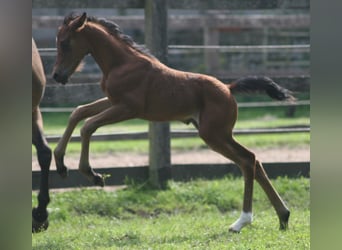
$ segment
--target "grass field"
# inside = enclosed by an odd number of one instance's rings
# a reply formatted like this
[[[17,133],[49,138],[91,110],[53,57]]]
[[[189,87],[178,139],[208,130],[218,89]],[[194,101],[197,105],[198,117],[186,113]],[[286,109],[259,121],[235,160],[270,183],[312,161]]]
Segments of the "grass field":
[[[228,233],[228,226],[237,219],[240,213],[243,189],[243,182],[241,178],[226,177],[222,179],[209,181],[198,180],[187,183],[170,182],[168,190],[160,191],[154,190],[143,184],[130,184],[127,188],[117,191],[110,191],[90,189],[84,189],[65,192],[52,193],[49,207],[50,213],[50,226],[48,231],[32,235],[32,249],[179,249],[304,249],[310,249],[310,201],[309,197],[310,183],[308,179],[302,178],[297,179],[277,178],[273,183],[290,208],[291,212],[289,231],[278,231],[278,218],[266,197],[259,186],[255,185],[254,200],[254,220],[253,224],[243,229],[240,234]],[[36,192],[32,197],[32,204],[36,205]]]

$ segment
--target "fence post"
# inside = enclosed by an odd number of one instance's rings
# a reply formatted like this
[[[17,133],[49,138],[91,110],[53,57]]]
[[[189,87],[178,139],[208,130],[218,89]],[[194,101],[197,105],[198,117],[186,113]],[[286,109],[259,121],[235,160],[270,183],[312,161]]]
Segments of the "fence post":
[[[207,14],[205,17],[204,38],[204,45],[208,46],[215,45],[219,45],[219,30],[212,24],[212,20],[213,18],[212,14]],[[219,66],[219,53],[217,49],[205,49],[204,52],[205,65],[206,73],[208,74],[215,75],[215,72],[218,70]]]
[[[171,178],[171,167],[170,144],[170,127],[168,122],[149,122],[149,181],[154,187],[161,188],[166,188],[167,180]],[[145,0],[145,42],[151,53],[163,63],[167,63],[167,0]]]

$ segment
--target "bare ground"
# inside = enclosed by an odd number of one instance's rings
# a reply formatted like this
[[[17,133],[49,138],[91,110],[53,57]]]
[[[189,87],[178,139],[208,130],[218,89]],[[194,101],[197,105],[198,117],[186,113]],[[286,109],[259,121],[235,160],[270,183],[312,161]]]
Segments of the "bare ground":
[[[148,165],[148,154],[144,154],[124,152],[118,153],[90,154],[90,164],[95,168],[115,167],[138,166]],[[310,147],[308,146],[290,148],[284,147],[268,149],[251,149],[257,156],[257,158],[263,162],[293,162],[310,161]],[[171,160],[173,164],[208,163],[226,163],[231,161],[218,154],[208,149],[200,149],[198,150],[176,151],[172,151],[172,155]],[[77,169],[78,167],[79,155],[65,155],[65,164],[71,169]],[[35,155],[32,159],[32,170],[39,170],[39,166]],[[54,161],[52,160],[51,167],[52,171],[56,169]]]

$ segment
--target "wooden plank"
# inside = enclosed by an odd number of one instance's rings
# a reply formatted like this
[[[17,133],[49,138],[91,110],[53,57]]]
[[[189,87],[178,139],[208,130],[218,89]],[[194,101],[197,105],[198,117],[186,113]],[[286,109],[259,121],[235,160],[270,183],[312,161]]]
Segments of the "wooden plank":
[[[62,105],[68,107],[74,107],[80,104],[87,103],[102,97],[104,96],[98,82],[80,84],[77,82],[97,81],[101,76],[93,76],[85,75],[78,78],[72,78],[75,83],[68,83],[67,85],[63,85],[51,83],[48,83],[46,87],[44,96],[41,103],[41,107],[61,106]],[[264,73],[259,75],[266,75],[271,77],[274,81],[278,83],[283,87],[295,92],[308,92],[310,89],[310,82],[311,80],[309,76],[305,77],[299,73],[298,76],[279,77],[281,78],[272,76],[271,72],[262,72]],[[244,75],[252,75],[251,72],[239,72],[242,73],[235,76],[230,72],[225,72],[223,76],[217,77],[221,81],[228,83]],[[47,77],[51,77],[48,74]],[[288,105],[285,102],[284,105]]]
[[[240,77],[248,75],[266,75],[276,79],[276,80],[280,79],[282,82],[286,82],[286,84],[295,80],[297,84],[306,85],[310,79],[310,69],[284,69],[276,70],[272,69],[254,70],[247,69],[242,71],[230,72],[226,70],[220,70],[214,76],[223,82],[228,82],[231,80],[235,80]],[[69,83],[65,87],[77,83],[92,84],[96,83],[98,85],[101,78],[101,74],[97,74],[93,73],[90,74],[86,73],[81,73],[78,75],[72,75]],[[61,86],[60,84],[56,84],[56,82],[52,79],[51,75],[47,74],[47,87],[50,85]],[[196,73],[201,73],[200,71]]]
[[[99,84],[96,83],[92,84],[69,84],[65,85],[57,84],[48,84],[46,87],[43,99],[42,98],[41,105],[44,106],[53,106],[62,104],[64,106],[74,107],[78,105],[91,102],[100,98],[104,97],[104,94]]]
[[[223,176],[231,175],[235,177],[242,177],[241,172],[238,166],[232,163],[230,164],[192,164],[176,165],[172,167],[172,172],[173,180],[178,181],[188,181],[199,178],[204,179],[217,179],[225,177]],[[278,163],[263,163],[264,168],[269,177],[273,179],[282,176],[286,176],[290,178],[297,178],[302,176],[308,178],[310,177],[310,162],[280,162]]]
[[[288,107],[297,106],[306,106],[310,105],[310,100],[300,100],[302,101],[290,102],[242,102],[238,102],[238,107],[240,108],[244,108],[263,107],[277,107],[284,106]],[[41,107],[40,110],[41,112],[48,113],[50,112],[55,113],[63,112],[64,113],[70,113],[75,109],[72,107]]]
[[[304,100],[302,101],[297,101],[292,103],[274,102],[250,102],[238,103],[238,107],[240,108],[244,108],[263,107],[279,107],[284,106],[288,107],[299,106],[307,106],[311,105],[309,100]],[[70,113],[76,108],[72,107],[42,107],[41,106],[40,111],[46,113]]]
[[[196,164],[172,165],[172,179],[176,181],[187,181],[199,178],[206,179],[218,179],[228,175],[231,175],[237,177],[241,176],[241,172],[237,166],[231,163],[232,164]],[[96,168],[96,171],[102,174],[111,175],[106,180],[106,186],[124,185],[126,180],[128,179],[141,182],[142,181],[148,181],[148,167],[146,166],[128,167],[104,168]],[[270,178],[276,178],[282,176],[293,178],[303,177],[310,178],[310,162],[281,162],[279,163],[263,163],[266,172]],[[69,170],[69,175],[66,179],[62,179],[55,170],[50,170],[49,187],[52,189],[85,187],[94,186],[77,170]],[[40,171],[32,171],[32,190],[39,190],[40,175]]]
[[[231,0],[230,1],[224,0],[184,0],[182,1],[169,1],[169,8],[178,9],[199,9],[203,10],[210,9],[217,9],[222,10],[227,9],[231,10],[250,9],[272,9],[283,8],[283,1],[253,1],[253,5],[251,1]],[[32,0],[32,8],[100,8],[144,8],[144,1],[138,0],[99,0],[101,1],[87,0]],[[309,9],[310,0],[305,1],[301,1],[300,5],[296,5],[289,3],[285,3],[288,9],[294,8]]]
[[[149,132],[130,132],[126,133],[96,134],[92,135],[91,140],[94,141],[112,141],[133,140],[143,140],[150,139],[151,137]],[[255,129],[238,129],[233,131],[233,135],[241,135],[264,134],[271,134],[294,133],[310,133],[310,127],[304,126],[306,127],[282,128],[277,128]],[[169,132],[169,136],[172,138],[192,138],[198,136],[198,132],[195,130],[177,130]],[[50,136],[46,136],[48,142],[50,143],[54,142],[58,142],[61,136]],[[73,135],[70,140],[72,142],[81,142],[81,136]],[[157,153],[159,154],[164,153],[157,148]],[[158,132],[162,134],[166,132],[164,132]],[[157,142],[156,144],[161,143]]]
[[[144,30],[144,16],[141,16],[131,15],[129,16],[109,16],[105,17],[105,18],[118,24],[122,30],[129,29],[139,29]],[[64,19],[64,16],[32,16],[32,29],[49,28],[57,29],[62,23]]]
[[[257,15],[224,15],[219,15],[212,16],[196,15],[170,15],[168,19],[170,30],[202,29],[206,26],[223,30],[229,28],[256,28],[260,29],[265,28],[308,28],[310,25],[310,15],[306,14],[270,15],[271,14]],[[123,30],[128,29],[139,29],[144,30],[144,16],[106,16],[105,18],[117,23]],[[61,25],[64,17],[60,16],[32,16],[32,29],[45,28],[56,28]]]
[[[298,53],[305,52],[310,53],[310,44],[288,44],[286,45],[168,45],[168,54],[173,54],[171,53],[179,54],[180,49],[188,53],[197,53],[203,50],[217,50],[221,52],[251,52],[262,53],[263,51],[272,52],[284,52],[284,50],[292,52],[296,52]],[[57,48],[40,48],[38,50],[41,56],[56,56],[57,52]],[[143,46],[145,45],[140,45]]]
[[[102,0],[98,1],[90,0],[71,0],[73,1],[67,0],[32,0],[32,8],[69,8],[73,9],[78,8],[143,8],[143,6],[144,2],[140,0]]]
[[[127,178],[136,180],[137,181],[146,181],[148,178],[148,167],[144,166],[145,167],[128,167],[106,168],[97,168],[96,172],[103,174],[110,175],[110,177],[106,179],[106,185],[110,186],[117,185],[124,185]],[[70,188],[83,187],[94,186],[85,176],[81,174],[78,170],[73,169],[68,171],[68,177],[64,179],[54,170],[50,171],[49,180],[49,187],[54,189],[61,188]],[[40,171],[32,171],[32,190],[39,190],[40,175]]]

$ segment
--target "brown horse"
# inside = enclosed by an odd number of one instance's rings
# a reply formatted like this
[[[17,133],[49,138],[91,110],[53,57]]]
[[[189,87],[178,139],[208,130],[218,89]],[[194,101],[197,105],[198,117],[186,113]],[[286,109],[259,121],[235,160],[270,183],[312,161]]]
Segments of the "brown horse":
[[[73,73],[85,55],[91,54],[103,72],[101,85],[106,97],[89,104],[77,107],[71,115],[66,129],[54,152],[58,172],[65,177],[68,171],[63,162],[67,143],[77,123],[83,119],[88,118],[81,130],[81,141],[82,145],[79,166],[79,170],[97,185],[105,185],[102,176],[93,171],[89,163],[89,144],[91,135],[100,127],[106,125],[134,118],[139,118],[151,121],[165,121],[176,120],[187,123],[193,123],[198,130],[201,138],[215,151],[232,160],[241,168],[245,182],[242,213],[238,220],[229,227],[230,231],[239,232],[243,227],[252,222],[252,199],[254,178],[260,184],[277,212],[280,222],[280,229],[287,229],[290,212],[284,202],[272,185],[262,166],[253,153],[234,140],[232,132],[237,116],[237,105],[232,93],[241,91],[248,92],[264,91],[272,97],[279,100],[292,99],[288,91],[282,88],[267,77],[249,77],[240,79],[229,85],[224,84],[214,77],[171,69],[146,52],[142,51],[131,39],[122,33],[116,24],[105,20],[87,16],[85,12],[81,15],[70,15],[65,18],[63,24],[59,27],[57,37],[57,48],[58,52],[53,74],[55,80],[64,84],[68,81],[69,76]]]
[[[40,188],[38,196],[38,207],[32,209],[32,232],[38,232],[47,229],[48,225],[48,217],[47,206],[50,200],[49,195],[49,188],[48,184],[49,170],[51,161],[52,153],[43,134],[43,122],[41,113],[39,108],[39,104],[44,92],[46,82],[45,75],[41,59],[34,41],[32,38],[32,143],[36,148],[38,160],[41,170]]]

